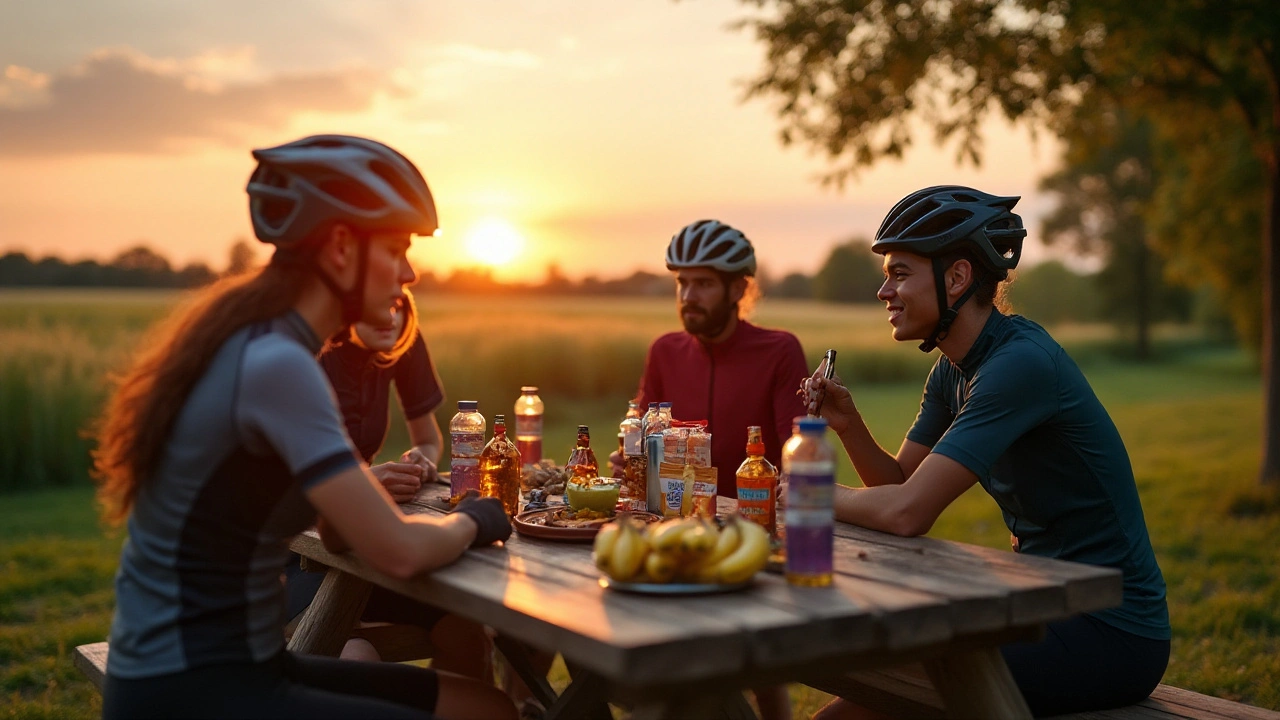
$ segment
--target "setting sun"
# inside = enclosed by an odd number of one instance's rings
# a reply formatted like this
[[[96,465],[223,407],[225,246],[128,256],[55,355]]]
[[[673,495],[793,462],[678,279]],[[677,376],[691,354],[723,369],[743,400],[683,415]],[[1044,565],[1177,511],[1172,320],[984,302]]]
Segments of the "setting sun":
[[[504,265],[520,255],[524,247],[525,241],[522,235],[508,222],[495,218],[489,218],[480,221],[467,233],[465,243],[467,251],[472,258],[490,267],[496,267]]]

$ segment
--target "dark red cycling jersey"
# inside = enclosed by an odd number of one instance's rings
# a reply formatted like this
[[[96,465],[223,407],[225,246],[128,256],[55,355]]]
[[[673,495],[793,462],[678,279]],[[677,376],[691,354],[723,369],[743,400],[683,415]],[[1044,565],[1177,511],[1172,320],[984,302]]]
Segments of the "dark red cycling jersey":
[[[331,345],[320,357],[319,361],[333,387],[349,436],[366,462],[371,463],[381,448],[388,431],[389,419],[389,390],[393,379],[405,418],[410,421],[435,410],[444,401],[444,392],[424,341],[420,333],[408,351],[391,367],[379,367],[372,361],[373,353],[348,340]]]
[[[650,346],[638,396],[642,412],[650,402],[672,402],[673,418],[683,420],[707,419],[712,437],[712,463],[718,470],[718,491],[721,496],[736,497],[736,470],[744,459],[748,425],[761,425],[767,459],[778,467],[782,446],[790,436],[794,418],[805,414],[804,405],[795,392],[809,372],[799,340],[789,332],[762,328],[740,319],[734,333],[722,343],[706,344],[687,332],[675,332],[662,335]]]

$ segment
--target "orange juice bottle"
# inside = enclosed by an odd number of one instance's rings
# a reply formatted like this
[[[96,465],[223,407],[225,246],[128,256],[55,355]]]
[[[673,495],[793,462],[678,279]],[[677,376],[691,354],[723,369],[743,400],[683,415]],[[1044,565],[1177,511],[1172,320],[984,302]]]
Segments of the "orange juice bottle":
[[[772,537],[777,532],[776,505],[778,478],[776,469],[764,456],[765,449],[760,426],[749,426],[746,450],[747,456],[735,473],[738,499],[738,512],[748,519],[764,527]]]

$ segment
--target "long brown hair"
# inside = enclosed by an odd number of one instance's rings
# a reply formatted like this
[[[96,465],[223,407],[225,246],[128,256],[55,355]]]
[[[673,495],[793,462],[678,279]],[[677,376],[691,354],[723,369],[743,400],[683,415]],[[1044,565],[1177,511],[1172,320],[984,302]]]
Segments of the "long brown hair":
[[[403,325],[394,345],[386,351],[376,351],[372,353],[372,363],[381,368],[388,368],[394,366],[404,354],[408,352],[416,342],[419,331],[416,304],[411,292],[406,292],[402,300],[400,310],[403,316]],[[363,348],[365,344],[361,342],[354,324],[339,333],[338,343],[351,343]]]
[[[98,495],[106,521],[116,525],[129,514],[140,487],[155,471],[174,423],[196,382],[203,376],[218,349],[241,327],[280,315],[296,303],[310,271],[304,265],[272,263],[261,269],[223,279],[199,292],[151,331],[128,372],[113,378],[116,387],[93,431],[98,445],[93,452],[93,476],[100,484]]]

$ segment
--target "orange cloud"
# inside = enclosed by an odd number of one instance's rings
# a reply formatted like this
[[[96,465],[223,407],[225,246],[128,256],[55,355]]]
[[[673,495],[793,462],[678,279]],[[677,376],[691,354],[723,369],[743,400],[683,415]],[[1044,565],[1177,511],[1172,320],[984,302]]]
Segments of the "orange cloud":
[[[351,70],[275,76],[257,82],[221,83],[183,69],[181,65],[156,60],[125,49],[99,51],[74,68],[45,76],[11,65],[0,79],[0,154],[29,156],[92,153],[153,153],[171,151],[193,141],[236,143],[250,132],[283,128],[294,115],[302,111],[351,112],[369,108],[375,94],[388,84],[370,71]]]

